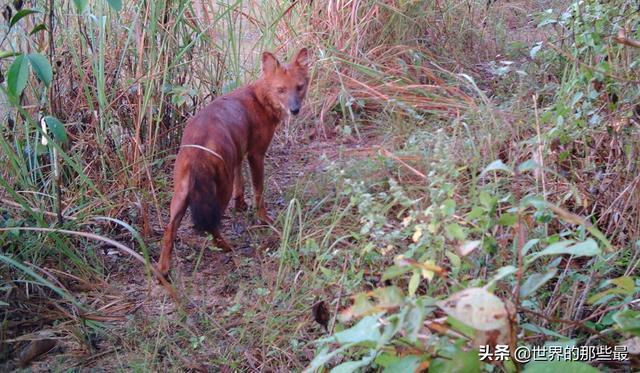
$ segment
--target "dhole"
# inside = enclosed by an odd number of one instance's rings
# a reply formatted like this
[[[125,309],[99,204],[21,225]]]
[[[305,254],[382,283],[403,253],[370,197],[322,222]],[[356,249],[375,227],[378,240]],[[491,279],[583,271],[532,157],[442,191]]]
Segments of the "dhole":
[[[216,245],[227,252],[231,249],[220,232],[220,221],[231,197],[235,200],[235,209],[246,210],[241,165],[246,155],[250,165],[257,217],[264,222],[271,223],[263,200],[264,158],[277,126],[288,112],[297,115],[308,87],[308,52],[303,47],[290,64],[281,65],[273,54],[265,51],[262,56],[262,77],[255,82],[216,99],[190,119],[185,127],[181,144],[174,167],[174,192],[170,206],[170,219],[164,234],[158,269],[165,277],[169,270],[172,249],[177,230],[187,208],[189,206],[196,229],[212,233]]]

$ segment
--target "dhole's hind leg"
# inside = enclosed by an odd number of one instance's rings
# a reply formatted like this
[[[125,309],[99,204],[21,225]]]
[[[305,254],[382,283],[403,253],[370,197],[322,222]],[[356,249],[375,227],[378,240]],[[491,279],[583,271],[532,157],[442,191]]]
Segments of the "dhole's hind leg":
[[[244,198],[244,184],[242,172],[242,162],[240,162],[236,168],[234,177],[232,197],[234,201],[234,209],[237,211],[243,211],[247,209],[247,205]]]
[[[236,190],[236,178],[234,177],[233,183],[227,178],[225,182],[219,181],[216,184],[217,187],[216,196],[211,198],[216,198],[218,202],[220,208],[222,212],[226,210],[228,204],[232,196],[235,196]],[[206,230],[213,236],[215,246],[222,249],[225,252],[232,251],[232,248],[227,242],[223,236],[220,231],[221,227],[219,225],[218,227],[211,229]]]
[[[188,178],[185,178],[181,181],[177,182],[171,202],[170,207],[170,219],[164,233],[161,253],[158,265],[158,270],[166,277],[168,273],[170,265],[173,246],[177,231],[188,205]]]

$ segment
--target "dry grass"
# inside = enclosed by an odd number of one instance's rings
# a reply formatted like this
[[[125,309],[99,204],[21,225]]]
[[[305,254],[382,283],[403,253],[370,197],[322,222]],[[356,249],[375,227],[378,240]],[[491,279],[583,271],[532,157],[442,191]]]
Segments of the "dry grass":
[[[5,299],[2,361],[11,361],[27,340],[41,338],[42,331],[66,348],[60,366],[107,366],[120,369],[163,370],[184,366],[191,370],[207,369],[206,364],[246,370],[302,370],[315,355],[313,340],[323,335],[310,317],[310,307],[316,299],[333,299],[335,309],[344,306],[349,295],[364,286],[378,286],[379,273],[389,261],[371,264],[358,255],[354,235],[361,227],[354,208],[320,173],[331,161],[383,159],[396,167],[393,172],[375,167],[360,174],[368,182],[392,176],[418,198],[423,198],[432,160],[425,156],[437,135],[412,149],[407,145],[412,135],[430,136],[440,128],[447,137],[452,166],[459,170],[455,198],[462,202],[477,179],[473,172],[495,158],[514,165],[531,158],[545,162],[551,172],[518,179],[510,187],[519,194],[538,193],[578,215],[586,216],[621,249],[640,238],[637,118],[618,114],[635,110],[632,103],[606,115],[605,126],[567,143],[537,139],[554,127],[534,117],[529,91],[543,88],[501,80],[488,73],[489,62],[509,59],[527,62],[526,47],[553,33],[535,30],[530,14],[555,5],[555,1],[478,2],[470,1],[413,2],[362,0],[291,3],[244,1],[233,4],[182,1],[128,2],[118,16],[102,2],[91,11],[108,15],[104,29],[90,17],[76,15],[71,0],[56,4],[56,32],[52,42],[40,34],[30,42],[27,34],[46,14],[27,18],[13,46],[53,54],[55,79],[43,102],[43,89],[33,80],[17,107],[0,110],[14,125],[2,128],[4,139],[0,160],[10,166],[0,169],[3,226],[54,228],[59,201],[67,229],[111,237],[142,253],[139,259],[149,264],[163,227],[170,190],[170,170],[184,121],[211,99],[256,76],[258,52],[268,48],[284,56],[303,45],[314,49],[313,81],[306,107],[298,120],[286,122],[272,150],[272,203],[280,203],[282,226],[293,225],[291,242],[275,244],[268,231],[253,227],[233,236],[242,247],[266,250],[257,257],[236,257],[230,265],[207,251],[208,241],[182,228],[184,257],[176,284],[183,301],[172,304],[146,275],[142,265],[108,253],[113,246],[65,235],[36,233],[0,233],[2,254],[28,264],[24,269],[4,264]],[[58,149],[62,157],[61,198],[57,202],[53,152],[27,155],[27,144],[37,144],[41,137],[36,119],[42,111],[63,121],[70,141]],[[602,312],[603,306],[590,309],[583,305],[594,284],[574,283],[571,294],[554,290],[544,314],[579,319]],[[306,200],[298,216],[287,218],[284,196]],[[502,249],[515,240],[509,228],[495,228]],[[362,285],[346,262],[366,266],[367,285]],[[635,251],[622,274],[633,274],[640,261]],[[509,264],[510,254],[503,249],[493,265]],[[319,243],[318,253],[298,254],[309,247],[311,241]],[[531,81],[556,80],[543,72]],[[530,318],[547,325],[548,319],[534,315]],[[474,77],[478,85],[471,84],[461,73]],[[478,277],[487,277],[487,268],[477,271]],[[553,234],[567,225],[550,226]],[[46,7],[48,2],[34,1],[32,5]],[[570,326],[565,331],[578,333],[578,327]]]

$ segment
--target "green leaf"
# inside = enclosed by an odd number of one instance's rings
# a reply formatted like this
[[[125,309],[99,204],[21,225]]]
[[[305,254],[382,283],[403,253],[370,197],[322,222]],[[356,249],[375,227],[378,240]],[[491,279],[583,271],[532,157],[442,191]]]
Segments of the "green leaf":
[[[518,168],[519,172],[524,172],[541,168],[541,165],[536,162],[537,161],[531,160],[527,160],[519,165]]]
[[[640,312],[633,310],[628,309],[619,312],[613,315],[613,320],[617,323],[621,330],[629,332],[637,336],[640,336]]]
[[[8,92],[12,94],[15,98],[19,97],[26,86],[28,74],[28,64],[26,58],[22,55],[18,56],[15,59],[9,68],[7,75],[7,86]]]
[[[526,256],[529,250],[534,246],[541,240],[537,239],[531,239],[522,247],[522,251],[521,255],[524,256]]]
[[[488,192],[484,191],[480,191],[479,199],[482,205],[488,210],[492,210],[495,206],[497,202],[497,199],[491,196]]]
[[[543,334],[559,338],[565,339],[568,338],[556,332],[546,328],[536,325],[530,323],[526,323],[526,324],[521,325],[522,329],[531,331],[532,332],[538,334]]]
[[[46,24],[42,23],[36,25],[29,34],[29,35],[33,35],[40,31],[47,30],[47,28]]]
[[[464,240],[466,237],[466,235],[462,228],[459,224],[455,223],[448,224],[445,228],[446,233],[449,239]]]
[[[17,56],[21,54],[22,53],[11,51],[0,51],[0,59],[4,59],[5,58]]]
[[[381,282],[382,281],[386,281],[387,279],[391,279],[399,276],[407,272],[411,271],[411,267],[405,266],[401,266],[393,265],[389,267],[388,267],[383,274]]]
[[[557,272],[557,268],[553,268],[543,274],[539,273],[535,273],[529,276],[525,282],[520,289],[520,297],[525,298],[533,293],[548,281],[555,276]]]
[[[551,373],[560,372],[583,373],[599,373],[599,370],[585,363],[576,361],[532,361],[525,366],[523,373]]]
[[[383,373],[393,373],[397,372],[402,373],[412,373],[418,371],[420,364],[421,360],[419,356],[410,355],[396,361],[388,365],[383,371]]]
[[[517,215],[512,213],[503,213],[500,217],[498,221],[498,224],[502,226],[513,226],[517,221]]]
[[[450,360],[439,359],[435,359],[433,364],[429,368],[429,373],[439,372],[446,373],[460,372],[471,373],[481,372],[481,364],[479,359],[477,350],[471,350],[469,351],[459,351],[454,353]]]
[[[453,216],[455,212],[456,202],[452,199],[448,199],[443,202],[441,209],[445,216]]]
[[[410,296],[414,296],[420,283],[421,275],[420,271],[415,270],[409,282],[408,287],[408,293]]]
[[[31,53],[27,57],[32,67],[34,72],[38,77],[47,87],[50,85],[53,78],[53,72],[51,66],[46,58],[42,55],[38,53]]]
[[[122,9],[122,0],[107,0],[108,4],[115,10],[118,12]]]
[[[531,258],[527,261],[531,262],[541,256],[548,255],[560,255],[567,254],[577,256],[592,256],[599,255],[601,252],[596,242],[592,239],[588,239],[585,241],[573,244],[575,241],[569,240],[561,241],[550,245],[542,251],[531,255]]]
[[[334,337],[337,342],[341,344],[371,342],[376,342],[381,336],[379,329],[378,315],[371,315],[373,316],[368,316],[359,321],[357,324],[350,328],[335,334]]]
[[[502,160],[495,160],[490,164],[482,171],[481,176],[482,176],[491,171],[502,171],[506,172],[510,174],[513,174],[513,170],[511,168],[504,164]]]
[[[371,364],[376,354],[371,354],[373,355],[363,357],[360,361],[351,361],[343,363],[331,369],[330,373],[350,373],[356,371],[357,369]]]
[[[53,133],[54,138],[60,143],[66,143],[68,139],[67,136],[66,131],[63,124],[56,118],[51,116],[45,116],[43,119],[47,125],[50,132]]]
[[[10,24],[10,28],[14,26],[19,20],[31,14],[36,13],[40,13],[40,11],[39,10],[29,9],[22,9],[16,13],[11,19]]]
[[[619,288],[629,295],[633,295],[636,291],[634,280],[632,277],[628,276],[623,276],[613,279],[609,281],[614,284]]]
[[[85,9],[86,9],[88,4],[88,0],[74,0],[74,2],[76,9],[79,14],[83,13]]]
[[[489,283],[488,282],[487,287],[491,286],[492,285],[503,278],[517,272],[517,268],[511,265],[507,266],[505,266],[500,268]]]

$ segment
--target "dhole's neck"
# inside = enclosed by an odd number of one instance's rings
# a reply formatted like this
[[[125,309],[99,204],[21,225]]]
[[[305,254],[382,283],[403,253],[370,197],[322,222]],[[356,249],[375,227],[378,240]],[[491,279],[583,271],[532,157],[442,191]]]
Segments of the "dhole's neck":
[[[270,122],[272,122],[272,125],[278,125],[282,120],[284,116],[284,112],[282,108],[279,104],[272,101],[269,96],[265,81],[261,78],[252,84],[248,87],[254,94],[260,104],[264,109],[265,113],[269,118]]]

